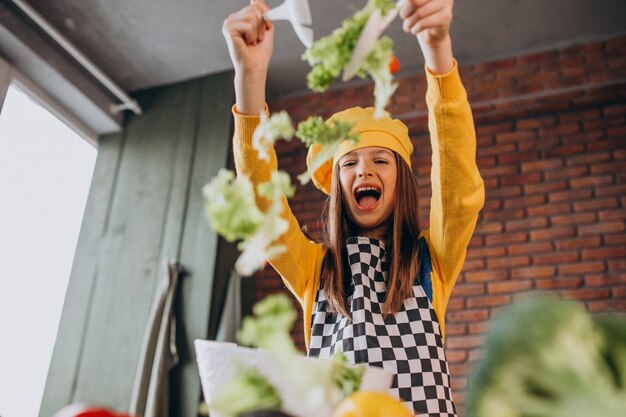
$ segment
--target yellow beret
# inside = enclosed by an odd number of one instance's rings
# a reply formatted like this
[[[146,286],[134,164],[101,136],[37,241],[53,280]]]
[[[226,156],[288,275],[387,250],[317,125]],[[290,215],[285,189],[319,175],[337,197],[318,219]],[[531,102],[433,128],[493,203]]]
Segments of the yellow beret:
[[[377,120],[374,116],[376,110],[372,107],[366,108],[355,107],[336,113],[328,119],[325,123],[339,120],[355,124],[352,132],[359,132],[360,140],[355,144],[348,140],[343,141],[331,161],[330,159],[312,174],[312,180],[315,186],[326,194],[330,194],[334,165],[342,156],[354,150],[369,147],[383,147],[398,153],[411,169],[410,156],[413,150],[406,125],[399,120],[393,119],[387,114]],[[310,147],[308,153],[306,161],[309,168],[314,156],[321,151],[322,146],[315,144]]]

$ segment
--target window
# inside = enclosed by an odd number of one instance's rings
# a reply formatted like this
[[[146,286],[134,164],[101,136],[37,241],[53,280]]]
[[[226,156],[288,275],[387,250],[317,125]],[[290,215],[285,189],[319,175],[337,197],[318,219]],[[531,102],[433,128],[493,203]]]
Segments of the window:
[[[34,417],[38,415],[80,229],[98,151],[90,144],[16,86],[10,85],[0,115],[0,341],[0,416]]]

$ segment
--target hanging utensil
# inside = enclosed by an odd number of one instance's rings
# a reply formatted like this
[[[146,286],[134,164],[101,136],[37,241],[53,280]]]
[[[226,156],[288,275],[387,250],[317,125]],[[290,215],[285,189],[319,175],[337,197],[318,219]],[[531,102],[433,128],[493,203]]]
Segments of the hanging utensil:
[[[264,14],[264,18],[271,21],[282,20],[286,20],[291,23],[300,41],[308,48],[312,47],[314,37],[312,28],[308,27],[312,24],[312,18],[309,5],[308,0],[286,0],[281,5],[274,8]]]

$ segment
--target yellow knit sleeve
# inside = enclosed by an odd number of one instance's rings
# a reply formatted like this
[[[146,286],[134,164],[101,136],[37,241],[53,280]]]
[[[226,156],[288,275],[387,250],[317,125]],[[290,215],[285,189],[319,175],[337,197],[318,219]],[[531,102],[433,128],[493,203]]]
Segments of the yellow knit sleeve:
[[[426,68],[428,86],[426,96],[429,113],[429,127],[432,150],[432,162],[431,179],[432,193],[429,228],[425,234],[431,254],[432,268],[433,304],[443,329],[446,306],[453,287],[465,260],[466,250],[476,225],[478,215],[484,203],[484,185],[476,164],[476,135],[470,106],[467,100],[467,94],[461,82],[456,61],[453,68],[448,74],[434,75]]]
[[[274,259],[270,260],[270,263],[282,277],[285,284],[305,308],[306,317],[306,309],[310,310],[319,281],[319,274],[324,253],[322,245],[308,240],[301,230],[298,222],[288,204],[287,199],[283,197],[283,216],[289,223],[288,231],[281,237],[277,243],[285,245],[288,250]],[[234,125],[233,150],[237,174],[247,176],[255,186],[270,179],[272,172],[277,171],[277,163],[276,154],[273,148],[269,151],[270,157],[268,161],[259,159],[256,151],[252,146],[252,136],[260,121],[260,117],[244,115],[237,112],[236,107],[233,105]],[[267,210],[268,204],[266,199],[260,198],[256,201],[261,210]]]

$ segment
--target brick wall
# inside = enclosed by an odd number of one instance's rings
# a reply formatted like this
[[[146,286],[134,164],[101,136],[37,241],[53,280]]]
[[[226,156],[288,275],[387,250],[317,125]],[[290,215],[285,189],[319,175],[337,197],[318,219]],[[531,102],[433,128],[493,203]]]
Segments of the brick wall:
[[[478,359],[488,322],[500,306],[511,303],[528,292],[553,292],[565,298],[582,300],[591,312],[626,311],[626,37],[613,40],[492,62],[459,67],[474,113],[478,142],[477,161],[486,186],[486,202],[469,248],[465,265],[451,298],[447,314],[447,353],[451,368],[455,398],[461,403],[473,362]],[[416,150],[412,161],[420,186],[421,227],[427,227],[430,191],[430,152],[424,96],[426,87],[424,75],[399,79],[400,86],[388,110],[407,124]],[[369,106],[372,102],[372,85],[348,89],[338,89],[321,94],[297,96],[270,103],[272,111],[286,109],[296,121],[313,114],[325,116],[354,105]],[[309,185],[298,189],[290,205],[297,218],[313,233],[319,230],[319,218],[325,197]],[[304,171],[305,149],[301,144],[280,142],[277,148],[281,168],[295,175]],[[256,299],[277,291],[287,291],[271,268],[258,273],[255,282]],[[304,348],[302,327],[300,321],[294,330],[294,339]]]

